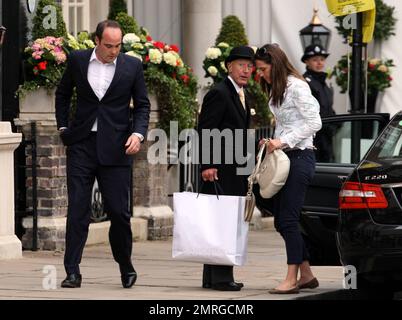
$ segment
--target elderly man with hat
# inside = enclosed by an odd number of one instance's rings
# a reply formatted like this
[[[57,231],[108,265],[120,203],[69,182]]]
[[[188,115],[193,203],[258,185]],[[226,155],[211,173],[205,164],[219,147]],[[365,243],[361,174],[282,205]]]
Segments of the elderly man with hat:
[[[306,47],[304,54],[301,59],[306,65],[306,71],[303,75],[309,85],[313,95],[318,101],[320,105],[320,117],[326,117],[335,115],[335,111],[333,109],[333,89],[326,84],[327,73],[324,71],[326,59],[329,55],[323,47],[317,44],[314,44]],[[316,153],[317,161],[322,162],[333,162],[333,157],[332,138],[335,128],[324,126],[316,135],[314,140],[314,144],[317,149]]]
[[[246,133],[250,123],[250,109],[244,93],[244,88],[247,84],[252,74],[254,66],[254,50],[247,46],[240,46],[232,49],[225,62],[229,75],[220,83],[213,86],[204,98],[199,119],[198,129],[201,140],[200,146],[201,172],[203,183],[200,192],[208,194],[216,194],[215,186],[222,195],[245,196],[247,192],[247,176],[238,174],[238,169],[247,165],[237,162],[236,152],[237,148],[246,155]],[[233,272],[233,266],[211,265],[204,265],[202,287],[223,291],[239,291],[244,285],[234,281]],[[202,131],[216,129],[220,132],[225,131],[225,137],[228,130],[232,132],[233,142],[222,139],[219,145],[221,150],[212,149],[213,143],[212,136],[209,142],[202,139]],[[235,130],[242,130],[243,134],[242,141],[235,140]],[[218,158],[215,153],[220,153],[220,161],[213,162]],[[204,159],[204,154],[210,154],[209,159]],[[230,155],[224,153],[229,149]]]

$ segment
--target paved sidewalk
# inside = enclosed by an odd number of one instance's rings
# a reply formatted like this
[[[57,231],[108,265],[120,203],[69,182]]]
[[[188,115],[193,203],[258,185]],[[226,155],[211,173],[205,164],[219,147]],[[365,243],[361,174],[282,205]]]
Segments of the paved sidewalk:
[[[85,250],[81,265],[81,271],[83,278],[82,288],[78,289],[68,289],[60,288],[60,282],[64,279],[63,252],[38,252],[24,251],[22,260],[0,261],[0,299],[123,299],[162,300],[166,299],[177,300],[185,300],[190,299],[199,300],[222,299],[249,300],[264,300],[293,299],[330,292],[342,288],[343,269],[339,267],[313,267],[313,270],[320,282],[320,287],[314,290],[308,289],[296,295],[270,295],[267,290],[276,286],[285,275],[286,269],[286,259],[283,241],[275,231],[250,231],[249,242],[249,253],[247,266],[234,268],[236,281],[244,282],[245,286],[240,292],[221,292],[201,288],[202,265],[171,260],[171,241],[159,241],[155,242],[147,241],[134,243],[133,260],[139,276],[135,286],[130,289],[122,289],[120,281],[120,277],[117,264],[113,261],[109,245],[88,246]],[[45,266],[54,266],[57,271],[57,290],[45,290],[42,284],[46,275],[43,271]]]

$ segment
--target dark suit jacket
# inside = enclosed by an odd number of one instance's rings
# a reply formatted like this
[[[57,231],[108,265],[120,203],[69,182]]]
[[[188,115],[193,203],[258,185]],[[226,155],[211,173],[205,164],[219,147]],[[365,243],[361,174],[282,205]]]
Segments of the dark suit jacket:
[[[202,109],[200,114],[198,127],[201,146],[200,151],[201,167],[201,171],[211,168],[218,168],[218,183],[222,188],[225,195],[234,195],[245,196],[247,191],[247,176],[241,175],[237,175],[236,169],[245,165],[236,162],[235,147],[243,147],[243,155],[247,155],[246,144],[246,131],[249,127],[250,123],[250,109],[246,101],[247,113],[244,109],[235,88],[230,80],[227,78],[215,86],[208,92],[203,101]],[[234,138],[236,129],[243,129],[242,141],[238,141],[238,146],[234,143],[231,149],[234,161],[233,164],[225,164],[226,160],[224,156],[225,152],[225,147],[229,143],[222,138],[221,151],[222,164],[214,164],[202,162],[202,156],[207,151],[202,136],[202,129],[217,129],[221,131],[228,129],[231,131]],[[212,183],[206,183],[201,191],[202,193],[216,194]]]
[[[115,74],[110,86],[105,95],[100,101],[92,89],[88,81],[88,72],[89,62],[93,50],[75,51],[69,55],[67,68],[56,91],[56,113],[57,127],[69,127],[61,135],[62,142],[68,146],[73,145],[89,136],[96,118],[98,122],[97,147],[99,161],[104,165],[131,165],[132,157],[125,154],[125,144],[129,136],[134,132],[141,133],[145,138],[148,129],[150,106],[147,94],[143,73],[142,63],[137,59],[121,53],[118,57]],[[74,86],[77,93],[77,107],[74,119],[69,124],[69,115],[71,99]],[[134,102],[134,111],[130,111],[129,105],[132,97]],[[130,112],[132,112],[132,120],[130,124]]]

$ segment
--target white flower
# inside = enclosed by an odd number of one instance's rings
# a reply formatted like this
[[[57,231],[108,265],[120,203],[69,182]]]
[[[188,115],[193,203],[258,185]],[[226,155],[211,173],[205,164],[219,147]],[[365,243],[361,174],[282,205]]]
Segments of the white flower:
[[[95,46],[94,42],[91,40],[84,40],[84,44],[85,44],[87,48],[94,48]]]
[[[150,62],[156,64],[160,64],[162,62],[163,56],[159,49],[151,49],[150,48],[149,53]]]
[[[128,51],[130,52],[126,52],[127,55],[137,58],[141,61],[142,61],[142,56],[138,54],[133,51]]]
[[[172,66],[175,67],[177,66],[177,56],[170,51],[168,52],[163,54],[163,59],[167,64]]]
[[[136,42],[140,42],[140,38],[136,35],[133,33],[130,33],[126,34],[123,38],[123,44],[132,44]]]
[[[217,46],[217,47],[224,48],[228,48],[229,46],[229,44],[225,42],[220,42]]]
[[[256,53],[258,49],[259,48],[255,46],[251,46],[251,47],[253,50],[255,54],[256,54]]]
[[[209,47],[206,52],[206,56],[207,58],[212,60],[216,59],[222,55],[221,49],[217,48]]]
[[[227,69],[224,61],[222,61],[220,65],[222,70],[226,72],[229,71]]]
[[[138,50],[142,50],[144,48],[143,44],[139,43],[134,43],[132,46],[133,49]]]
[[[208,69],[208,73],[212,76],[214,77],[215,76],[218,74],[218,69],[216,67],[212,66],[211,65]]]
[[[388,67],[384,65],[380,65],[378,68],[379,71],[384,73],[388,72]]]

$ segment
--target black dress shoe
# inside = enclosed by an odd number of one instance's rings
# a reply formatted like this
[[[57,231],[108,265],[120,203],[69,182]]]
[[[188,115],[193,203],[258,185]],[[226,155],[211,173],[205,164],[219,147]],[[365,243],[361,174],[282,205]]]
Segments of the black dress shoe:
[[[121,281],[124,288],[131,288],[135,283],[137,278],[137,274],[135,271],[133,272],[121,274]]]
[[[211,283],[203,283],[202,286],[202,288],[211,289],[212,287]],[[244,284],[240,282],[233,282],[242,288],[244,287]]]
[[[212,289],[214,290],[223,291],[240,291],[242,287],[241,284],[239,284],[235,282],[224,282],[222,283],[217,283],[212,285]]]
[[[82,278],[81,274],[70,274],[62,281],[61,286],[61,287],[66,288],[80,288],[81,286]]]

